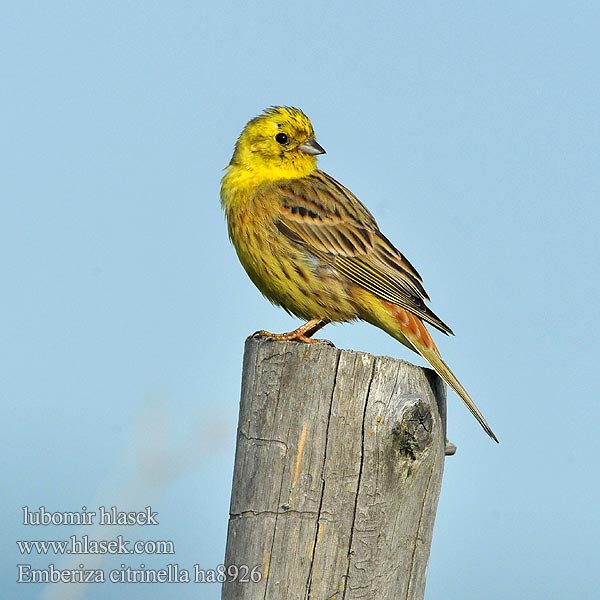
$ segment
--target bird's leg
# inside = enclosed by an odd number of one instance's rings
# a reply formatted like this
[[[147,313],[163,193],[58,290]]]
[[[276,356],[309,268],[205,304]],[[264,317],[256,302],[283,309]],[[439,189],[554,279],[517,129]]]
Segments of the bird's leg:
[[[316,318],[307,322],[293,331],[285,333],[274,334],[264,330],[258,331],[255,336],[267,337],[276,341],[298,341],[311,344],[320,342],[324,340],[313,339],[310,337],[326,325],[328,324],[328,321]]]

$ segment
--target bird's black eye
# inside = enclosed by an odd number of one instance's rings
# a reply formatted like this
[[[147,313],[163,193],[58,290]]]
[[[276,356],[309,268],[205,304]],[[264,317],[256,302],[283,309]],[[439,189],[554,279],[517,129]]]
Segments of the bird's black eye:
[[[284,145],[288,143],[288,137],[285,133],[281,132],[275,136],[275,140],[280,144]]]

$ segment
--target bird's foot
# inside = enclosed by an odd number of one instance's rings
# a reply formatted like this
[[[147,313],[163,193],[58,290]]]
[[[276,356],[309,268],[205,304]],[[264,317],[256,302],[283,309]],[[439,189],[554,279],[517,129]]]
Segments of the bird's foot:
[[[268,331],[264,330],[260,330],[253,334],[253,337],[265,337],[270,339],[274,341],[296,341],[311,344],[317,343],[321,340],[308,337],[305,335],[297,332],[297,330],[291,332],[281,333],[272,333]]]
[[[311,336],[327,324],[327,321],[319,319],[314,319],[309,321],[295,330],[290,332],[275,334],[262,329],[254,334],[253,337],[266,337],[275,341],[296,341],[310,344],[319,343],[325,343],[331,346],[335,346],[329,340],[313,339]]]

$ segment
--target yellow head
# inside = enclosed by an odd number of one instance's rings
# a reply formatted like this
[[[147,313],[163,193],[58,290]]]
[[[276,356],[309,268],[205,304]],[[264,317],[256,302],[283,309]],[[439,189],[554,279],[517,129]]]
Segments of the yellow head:
[[[246,179],[249,184],[284,179],[292,179],[309,175],[317,168],[316,156],[326,151],[316,142],[313,129],[309,119],[300,109],[289,107],[272,107],[267,109],[260,115],[249,121],[238,139],[228,170],[235,170],[239,178]]]

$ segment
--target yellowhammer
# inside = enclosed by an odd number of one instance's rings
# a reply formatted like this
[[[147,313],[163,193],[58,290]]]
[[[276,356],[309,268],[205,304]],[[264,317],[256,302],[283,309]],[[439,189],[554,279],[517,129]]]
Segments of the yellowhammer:
[[[272,107],[248,123],[237,141],[231,161],[222,180],[221,199],[226,214],[229,234],[241,262],[253,282],[268,299],[308,322],[292,332],[283,334],[264,334],[278,340],[315,341],[309,338],[328,323],[362,319],[380,328],[425,358],[442,378],[462,399],[490,437],[498,441],[482,414],[442,358],[423,322],[427,322],[446,334],[453,333],[424,303],[429,299],[418,272],[381,232],[369,211],[349,190],[317,167],[317,155],[326,152],[316,141],[311,121],[298,108]]]

